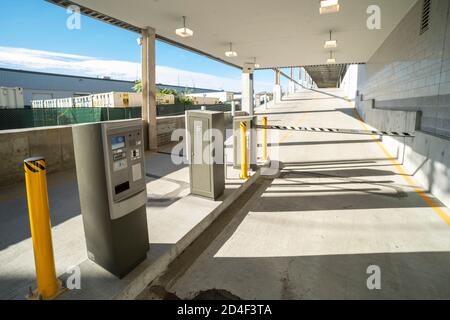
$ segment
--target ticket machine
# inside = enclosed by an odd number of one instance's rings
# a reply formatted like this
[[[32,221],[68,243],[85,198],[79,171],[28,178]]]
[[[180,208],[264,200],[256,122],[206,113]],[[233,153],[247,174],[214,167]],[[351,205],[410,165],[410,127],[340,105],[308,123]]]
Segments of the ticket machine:
[[[144,143],[142,120],[127,120],[79,125],[73,127],[73,137],[80,202],[89,259],[120,278],[126,275],[145,259],[149,246],[146,210],[147,196],[145,178]]]

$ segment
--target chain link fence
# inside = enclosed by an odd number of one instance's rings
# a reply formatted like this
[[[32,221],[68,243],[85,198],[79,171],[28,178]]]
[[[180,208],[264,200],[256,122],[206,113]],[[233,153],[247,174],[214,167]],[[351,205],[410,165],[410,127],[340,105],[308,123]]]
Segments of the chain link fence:
[[[68,125],[115,120],[142,118],[141,107],[130,107],[128,108],[59,108],[27,109],[0,109],[0,130],[17,129],[40,127]],[[157,106],[157,116],[171,116],[182,115],[189,110],[200,110],[201,106],[184,105],[180,104],[176,105],[161,105]],[[231,110],[231,105],[210,105],[205,106],[207,110],[220,111],[226,112]]]
[[[57,108],[35,109],[4,109],[0,110],[0,130],[28,128],[77,124],[113,120],[129,119],[141,117],[141,107],[134,108]]]

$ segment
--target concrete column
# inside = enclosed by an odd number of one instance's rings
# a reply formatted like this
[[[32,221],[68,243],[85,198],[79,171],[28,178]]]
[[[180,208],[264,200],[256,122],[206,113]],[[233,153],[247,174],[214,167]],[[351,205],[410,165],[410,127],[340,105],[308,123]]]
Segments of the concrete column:
[[[236,104],[234,98],[231,101],[231,113],[232,117],[235,117],[236,109]]]
[[[306,87],[307,86],[306,83],[306,71],[303,67],[301,70],[301,81],[302,85]]]
[[[294,81],[290,80],[289,81],[289,91],[287,91],[291,94],[293,94],[295,91],[295,85]],[[294,69],[292,66],[290,69],[290,78],[293,79],[294,79]]]
[[[254,112],[254,99],[253,76],[253,72],[244,71],[242,74],[242,111],[248,112],[247,113],[251,116],[253,116]]]
[[[242,75],[242,103],[241,101],[242,111],[247,112],[249,116],[254,116],[254,91],[253,70],[251,70],[244,68]],[[256,170],[257,160],[257,141],[256,130],[250,128],[249,133],[249,138],[248,142],[249,150],[249,154],[250,170]]]
[[[281,75],[279,70],[275,70],[275,83],[273,91],[273,99],[275,104],[281,102],[282,95],[281,84]]]
[[[155,59],[155,30],[152,28],[147,28],[142,31],[142,95],[143,97],[142,114],[143,119],[147,126],[148,130],[148,146],[150,150],[157,150],[158,147],[157,142],[157,126],[156,87],[156,75],[155,68],[156,64]]]

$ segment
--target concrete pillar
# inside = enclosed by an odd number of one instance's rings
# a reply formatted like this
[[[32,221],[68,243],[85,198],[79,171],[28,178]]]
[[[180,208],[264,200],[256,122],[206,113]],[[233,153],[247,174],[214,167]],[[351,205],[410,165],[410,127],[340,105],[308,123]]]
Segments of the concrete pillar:
[[[306,78],[306,71],[303,67],[302,70],[302,82],[303,86],[307,87]]]
[[[242,111],[247,112],[249,116],[254,116],[254,89],[253,70],[244,68],[242,74],[242,102],[241,100]],[[249,155],[250,169],[256,170],[257,160],[257,138],[255,129],[249,129],[249,138],[248,142],[249,150]]]
[[[247,113],[251,116],[253,116],[254,112],[254,94],[253,81],[253,71],[244,71],[242,74],[242,111],[248,112]]]
[[[231,101],[231,113],[232,117],[235,117],[236,109],[236,104],[234,98]]]
[[[152,28],[147,28],[142,31],[142,94],[143,98],[142,113],[142,117],[148,128],[148,146],[150,150],[157,150],[158,147],[157,142],[157,117],[156,94],[156,75],[155,68],[156,64],[155,59],[155,30]]]
[[[288,91],[291,95],[292,94],[295,92],[295,82],[291,80],[289,80],[289,87]],[[290,69],[290,78],[293,79],[294,79],[294,69],[292,66]]]
[[[281,102],[282,95],[281,82],[281,74],[279,70],[275,70],[275,83],[273,91],[273,99],[275,104]]]

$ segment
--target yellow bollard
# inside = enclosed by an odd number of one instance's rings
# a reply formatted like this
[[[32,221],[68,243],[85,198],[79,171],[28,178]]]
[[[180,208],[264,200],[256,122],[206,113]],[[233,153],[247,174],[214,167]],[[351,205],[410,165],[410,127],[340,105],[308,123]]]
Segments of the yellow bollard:
[[[262,159],[263,161],[267,161],[268,157],[267,146],[267,129],[264,127],[267,127],[268,123],[268,121],[267,117],[263,117],[262,120],[262,126],[264,126],[263,130],[262,131]]]
[[[50,299],[54,297],[59,293],[60,285],[56,276],[55,265],[53,251],[49,210],[46,173],[46,165],[44,157],[37,157],[24,160],[25,177],[30,224],[34,252],[37,284],[37,290],[29,299],[37,298]]]
[[[245,122],[241,122],[240,125],[240,136],[241,144],[240,142],[241,156],[241,173],[240,178],[243,179],[247,179],[249,178],[248,173],[249,163],[248,165],[247,146],[247,125]]]

